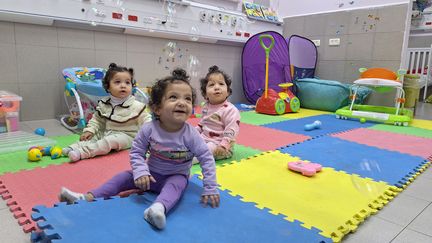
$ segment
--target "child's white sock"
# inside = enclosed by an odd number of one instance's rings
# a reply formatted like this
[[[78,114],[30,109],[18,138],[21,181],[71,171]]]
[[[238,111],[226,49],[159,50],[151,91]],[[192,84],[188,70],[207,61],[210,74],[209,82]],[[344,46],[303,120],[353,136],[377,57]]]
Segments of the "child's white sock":
[[[72,148],[68,147],[66,147],[62,149],[62,155],[64,156],[68,156],[69,152],[72,151]]]
[[[75,201],[80,200],[85,200],[85,195],[81,193],[74,192],[64,187],[62,187],[59,196],[58,196],[60,201],[62,202],[66,202],[69,204],[73,204]]]
[[[166,223],[165,208],[163,204],[158,202],[154,203],[148,208],[144,211],[144,219],[152,225],[160,230],[164,228]]]
[[[80,152],[77,150],[71,150],[68,154],[68,156],[71,162],[74,162],[80,160]]]

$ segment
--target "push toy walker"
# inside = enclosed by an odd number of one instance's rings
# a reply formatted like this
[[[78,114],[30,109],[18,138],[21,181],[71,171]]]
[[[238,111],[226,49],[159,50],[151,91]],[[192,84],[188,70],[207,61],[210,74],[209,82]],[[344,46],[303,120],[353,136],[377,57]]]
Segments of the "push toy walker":
[[[389,70],[382,68],[374,68],[368,69],[362,68],[358,70],[362,73],[360,79],[356,80],[353,85],[354,93],[351,97],[352,100],[350,105],[337,110],[336,113],[336,117],[340,119],[355,118],[360,119],[361,122],[366,122],[368,120],[401,126],[407,126],[412,119],[413,113],[411,110],[404,108],[405,99],[405,95],[402,84],[399,79],[405,72],[402,70],[398,71],[398,75],[397,75]],[[360,86],[365,86],[371,88],[375,91],[381,93],[390,91],[396,88],[397,92],[397,95],[395,107],[389,107],[365,105],[358,105],[354,104],[357,93]]]
[[[103,87],[102,80],[107,70],[100,68],[72,67],[64,69],[62,72],[66,81],[64,96],[66,104],[71,114],[61,116],[60,121],[67,129],[74,131],[84,128],[89,120],[91,119],[97,105],[98,100],[109,95]],[[140,102],[147,103],[148,101],[148,97],[144,92],[137,88],[134,88],[133,93]],[[72,97],[73,101],[70,101]]]
[[[270,52],[274,45],[274,39],[272,35],[264,34],[259,36],[260,45],[262,46],[265,51],[266,55],[265,88],[264,95],[260,97],[257,101],[256,106],[256,112],[265,114],[276,115],[280,115],[285,113],[294,112],[298,112],[300,105],[300,100],[288,89],[294,84],[290,83],[283,83],[278,85],[284,90],[278,93],[274,90],[268,87],[269,56]],[[263,39],[268,38],[271,42],[268,47],[264,44]]]

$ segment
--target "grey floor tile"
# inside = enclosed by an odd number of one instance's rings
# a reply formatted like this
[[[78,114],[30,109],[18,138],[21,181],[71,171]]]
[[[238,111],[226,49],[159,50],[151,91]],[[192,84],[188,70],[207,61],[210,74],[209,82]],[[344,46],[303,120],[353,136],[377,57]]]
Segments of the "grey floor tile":
[[[389,242],[393,239],[402,231],[404,227],[385,220],[378,217],[373,216],[368,218],[365,222],[362,223],[354,234],[348,234],[343,240],[344,243],[380,243]]]
[[[399,194],[395,199],[390,202],[381,210],[380,210],[376,216],[386,220],[405,227],[427,207],[431,203],[422,199],[415,198],[406,194]]]
[[[416,104],[415,115],[414,117],[418,119],[432,120],[432,104],[428,103],[421,102],[417,102]]]
[[[0,200],[0,210],[7,208],[8,208],[6,204],[6,201],[1,199]]]
[[[55,136],[68,135],[73,133],[67,129],[63,127],[59,121],[55,119],[48,119],[46,120],[42,120],[28,121],[22,122],[24,125],[30,128],[31,132],[38,128],[43,128],[47,131],[46,132],[45,136]]]
[[[432,179],[428,179],[428,178],[421,175],[414,180],[414,182],[407,186],[407,187],[403,192],[403,193],[411,196],[417,198],[432,202],[432,190],[430,190],[430,188],[432,184]]]
[[[412,230],[406,229],[405,229],[391,242],[394,243],[428,243],[432,242],[432,237],[426,235]]]
[[[0,212],[0,242],[9,243],[29,243],[30,241],[30,234],[27,234],[23,232],[22,228],[18,225],[17,221],[13,216],[8,209],[1,209]]]
[[[34,131],[34,129],[33,129],[24,122],[20,122],[20,125],[19,130],[31,133],[35,132]]]
[[[432,237],[432,202],[420,215],[415,218],[413,222],[412,222],[408,225],[408,229],[414,230]]]
[[[431,166],[425,170],[420,176],[423,177],[427,178],[432,180],[432,166]]]

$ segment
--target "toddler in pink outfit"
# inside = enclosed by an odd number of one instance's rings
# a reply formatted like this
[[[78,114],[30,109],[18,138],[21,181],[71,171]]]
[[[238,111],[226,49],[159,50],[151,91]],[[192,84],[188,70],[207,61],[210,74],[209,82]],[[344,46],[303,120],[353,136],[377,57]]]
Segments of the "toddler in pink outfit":
[[[239,132],[240,118],[240,114],[237,108],[231,103],[227,99],[232,92],[231,85],[232,82],[228,75],[227,75],[216,66],[211,66],[205,78],[200,80],[200,87],[202,95],[207,101],[204,105],[202,111],[202,118],[197,127],[197,129],[204,139],[216,160],[226,159],[232,157],[234,145]]]

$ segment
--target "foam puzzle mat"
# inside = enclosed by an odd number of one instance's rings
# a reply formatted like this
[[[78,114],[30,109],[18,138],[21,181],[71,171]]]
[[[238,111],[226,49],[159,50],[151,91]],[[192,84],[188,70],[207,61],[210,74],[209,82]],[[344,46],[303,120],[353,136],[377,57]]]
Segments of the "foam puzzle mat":
[[[253,203],[245,203],[221,190],[221,207],[213,209],[209,207],[200,206],[199,200],[202,190],[202,182],[195,177],[190,182],[184,195],[179,203],[167,217],[167,225],[164,230],[159,231],[151,227],[143,218],[143,211],[155,200],[155,195],[150,193],[144,193],[144,195],[133,195],[126,198],[115,198],[90,202],[81,201],[73,205],[60,204],[52,208],[41,206],[35,207],[32,219],[41,220],[38,224],[40,228],[45,230],[40,236],[34,235],[33,238],[42,241],[46,239],[61,239],[61,242],[197,242],[287,242],[287,238],[292,242],[331,242],[331,239],[321,236],[317,229],[309,230],[303,227],[297,222],[290,222],[285,220],[280,216],[273,215],[266,211],[257,209]],[[259,231],[259,234],[251,233]]]
[[[336,137],[346,140],[362,144],[379,148],[403,153],[421,157],[425,159],[429,158],[432,154],[432,149],[430,145],[432,143],[432,139],[401,134],[397,134],[389,132],[361,128],[337,134],[331,136]]]
[[[23,150],[25,151],[20,151],[5,153],[0,154],[0,175],[9,172],[16,172],[21,170],[25,170],[32,169],[40,167],[45,167],[52,164],[61,164],[69,161],[69,158],[65,157],[61,157],[56,159],[52,159],[48,156],[43,156],[41,161],[29,163],[27,159],[27,150]],[[74,142],[79,141],[79,136],[75,134],[71,135],[50,137],[56,141],[56,145],[62,147],[68,146]]]
[[[236,142],[234,157],[217,162],[217,175],[222,197],[221,207],[217,209],[201,208],[198,202],[201,182],[194,177],[181,204],[169,215],[167,228],[163,231],[155,231],[142,219],[143,211],[155,197],[151,194],[133,195],[126,198],[115,198],[88,203],[84,201],[74,205],[60,204],[54,208],[61,185],[76,191],[87,191],[99,185],[116,173],[130,168],[127,151],[69,164],[51,165],[39,168],[35,165],[12,167],[4,166],[20,158],[11,159],[0,156],[0,193],[26,233],[37,229],[35,222],[30,219],[31,208],[38,204],[34,217],[42,231],[34,235],[33,241],[52,241],[77,242],[94,242],[100,239],[115,239],[127,241],[184,242],[202,242],[203,237],[208,242],[339,242],[346,235],[360,227],[362,222],[382,208],[431,164],[432,146],[432,121],[414,120],[410,127],[398,127],[382,124],[336,119],[334,115],[325,112],[301,109],[300,113],[270,116],[248,111],[241,112],[240,134]],[[307,177],[287,169],[287,163],[299,160],[322,164],[323,170],[312,177]],[[305,131],[303,126],[317,120],[322,122],[321,129]],[[190,224],[204,225],[212,232],[202,232]],[[200,177],[199,165],[194,165],[190,173]],[[199,118],[192,118],[187,121],[194,126],[199,122]],[[92,212],[97,216],[94,220]]]
[[[385,150],[374,147],[352,142],[338,138],[329,136],[324,136],[304,142],[295,146],[291,146],[280,149],[281,152],[296,156],[303,160],[321,164],[322,166],[335,168],[335,170],[344,171],[351,174],[357,174],[363,177],[371,178],[377,181],[383,181],[395,186],[402,187],[406,184],[410,177],[419,171],[428,161],[421,157],[411,155],[398,152]]]
[[[239,144],[251,147],[256,149],[263,150],[274,150],[280,147],[301,142],[311,138],[305,135],[288,132],[278,130],[270,128],[241,123],[240,126],[240,132],[237,138],[236,142]]]
[[[289,120],[273,123],[262,125],[265,127],[271,128],[287,132],[302,134],[306,136],[315,137],[326,135],[333,133],[342,132],[361,127],[367,127],[375,125],[375,123],[368,122],[364,123],[359,123],[358,121],[337,119],[334,115],[325,114],[323,115],[313,116],[297,119]],[[305,124],[310,124],[317,120],[321,121],[322,124],[320,129],[316,129],[309,131],[305,131],[304,128]]]
[[[130,169],[128,151],[122,151],[117,153],[112,153],[106,156],[81,161],[77,163],[70,163],[58,165],[52,165],[45,168],[37,168],[33,170],[28,170],[17,173],[6,173],[0,177],[0,194],[6,202],[14,216],[25,232],[29,232],[36,229],[34,222],[30,220],[31,208],[36,204],[51,205],[58,201],[57,196],[62,185],[75,191],[81,191],[86,192],[91,188],[95,188],[119,172]]]
[[[379,124],[368,128],[371,129],[382,131],[389,131],[387,132],[402,134],[415,136],[427,138],[432,138],[432,130],[428,130],[423,128],[415,127],[410,127],[392,126],[381,124]],[[432,129],[432,121],[428,128]]]
[[[259,150],[258,150],[248,147],[239,144],[235,144],[234,147],[234,152],[232,157],[230,158],[216,161],[216,166],[220,166],[224,165],[233,161],[239,161],[242,159],[250,157],[261,153],[263,151]],[[199,165],[197,164],[191,168],[191,174],[199,174],[201,173],[201,169]]]
[[[229,191],[234,196],[240,196],[242,201],[257,203],[257,207],[270,209],[270,213],[277,215],[282,214],[289,221],[299,220],[305,228],[315,227],[322,230],[321,234],[326,237],[331,237],[334,241],[338,241],[348,232],[355,231],[358,225],[368,216],[374,213],[397,194],[398,188],[383,182],[376,182],[355,176],[342,172],[326,167],[312,178],[306,177],[288,170],[287,163],[298,160],[298,158],[275,151],[264,153],[218,169],[218,180],[222,188]],[[353,179],[360,186],[365,185],[372,186],[376,189],[373,194],[364,194],[353,185]]]

